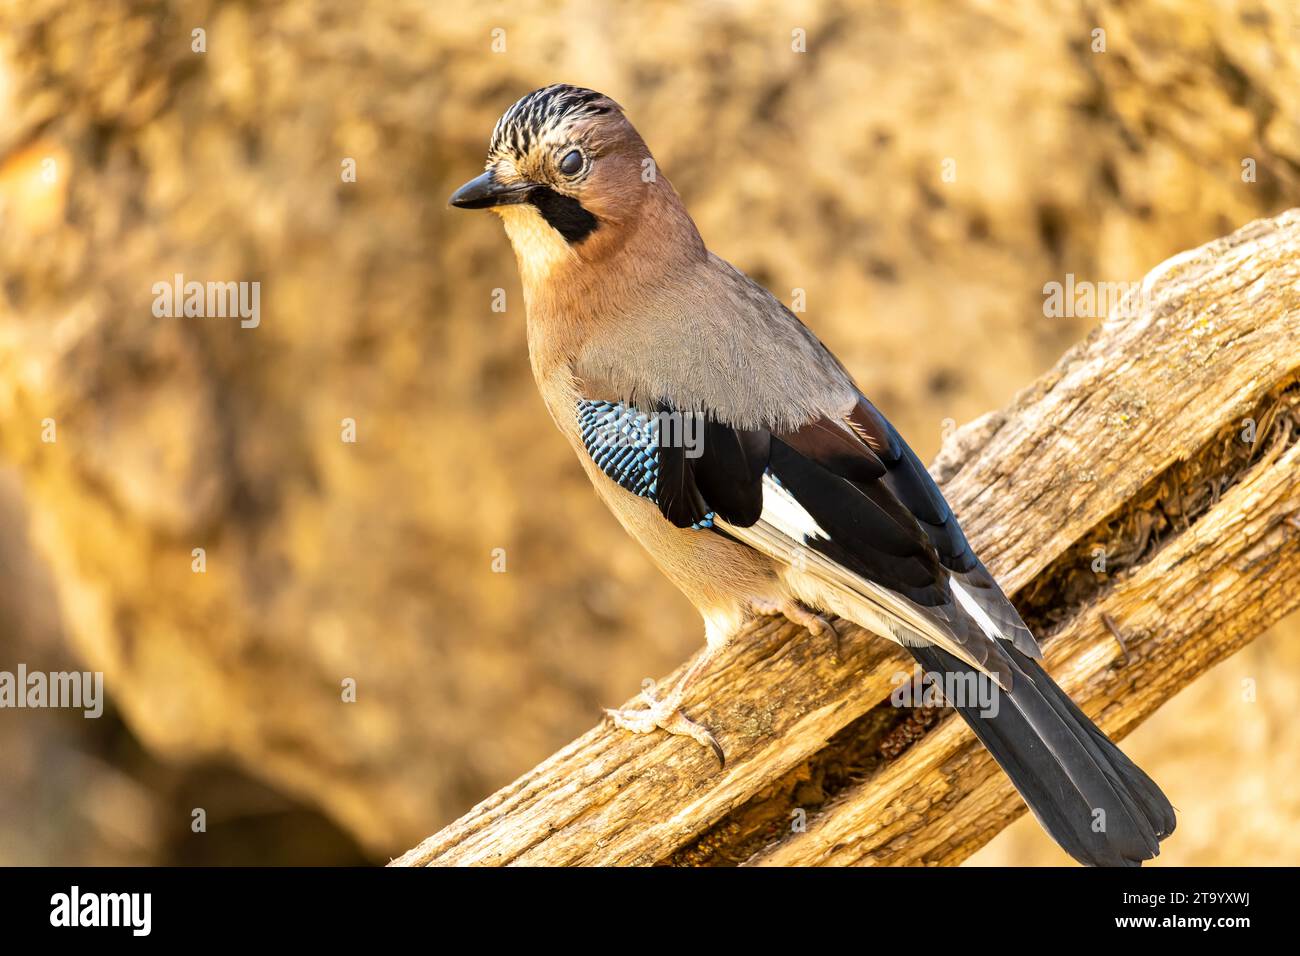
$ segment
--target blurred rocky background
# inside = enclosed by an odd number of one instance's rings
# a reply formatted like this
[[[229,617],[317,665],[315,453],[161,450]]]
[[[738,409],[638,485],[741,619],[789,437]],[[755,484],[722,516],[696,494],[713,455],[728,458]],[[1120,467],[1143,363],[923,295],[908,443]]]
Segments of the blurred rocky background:
[[[548,754],[700,645],[700,621],[598,503],[533,391],[514,259],[495,219],[446,209],[446,196],[479,169],[495,117],[527,90],[559,80],[594,87],[623,103],[716,250],[788,300],[804,289],[805,316],[927,458],[948,428],[1007,401],[1097,320],[1043,317],[1043,283],[1066,278],[1130,282],[1170,255],[1300,203],[1300,11],[1291,0],[799,2],[602,3],[295,0],[285,2],[0,2],[0,668],[103,670],[110,704],[98,721],[70,711],[0,711],[0,863],[347,863],[387,860]],[[1291,707],[1300,696],[1300,625],[1293,619],[1194,685],[1131,737],[1130,753],[1160,781],[1183,813],[1163,863],[1300,863],[1300,745]],[[153,284],[186,280],[261,283],[261,321],[155,317]],[[1023,823],[1002,834],[974,862],[1061,862],[1039,830]],[[1258,681],[1257,701],[1242,701],[1244,677]]]

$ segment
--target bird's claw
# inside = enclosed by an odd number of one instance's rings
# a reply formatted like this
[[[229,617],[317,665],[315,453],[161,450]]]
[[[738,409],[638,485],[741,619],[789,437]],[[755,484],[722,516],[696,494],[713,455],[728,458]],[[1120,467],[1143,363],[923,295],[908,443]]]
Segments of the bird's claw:
[[[649,705],[647,709],[603,709],[617,727],[635,733],[649,733],[659,728],[673,735],[686,736],[711,749],[719,761],[721,767],[725,767],[725,754],[714,735],[703,726],[687,718],[671,695],[663,700],[655,699],[652,687],[642,690],[640,698]]]
[[[833,622],[827,617],[813,613],[808,620],[802,623],[815,637],[830,637],[833,644],[835,656],[837,663],[843,663],[842,642],[842,635]]]
[[[832,640],[837,663],[842,663],[843,659],[841,633],[828,617],[811,610],[794,600],[778,602],[757,602],[752,605],[757,613],[775,616],[783,616],[788,620],[806,629],[816,637],[828,637]]]

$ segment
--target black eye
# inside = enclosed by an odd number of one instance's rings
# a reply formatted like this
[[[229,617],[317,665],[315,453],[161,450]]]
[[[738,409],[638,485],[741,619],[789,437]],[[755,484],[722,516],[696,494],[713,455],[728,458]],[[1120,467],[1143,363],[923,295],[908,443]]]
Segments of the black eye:
[[[559,164],[559,171],[566,176],[572,176],[579,172],[583,164],[583,159],[580,151],[575,149],[565,155]]]

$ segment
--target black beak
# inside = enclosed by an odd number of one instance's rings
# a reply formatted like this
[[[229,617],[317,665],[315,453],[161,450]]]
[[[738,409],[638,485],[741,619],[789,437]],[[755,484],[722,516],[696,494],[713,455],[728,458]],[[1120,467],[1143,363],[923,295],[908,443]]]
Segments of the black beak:
[[[509,204],[525,202],[534,184],[524,183],[508,186],[504,186],[496,182],[493,171],[490,170],[462,185],[449,199],[449,204],[458,208],[479,209]]]

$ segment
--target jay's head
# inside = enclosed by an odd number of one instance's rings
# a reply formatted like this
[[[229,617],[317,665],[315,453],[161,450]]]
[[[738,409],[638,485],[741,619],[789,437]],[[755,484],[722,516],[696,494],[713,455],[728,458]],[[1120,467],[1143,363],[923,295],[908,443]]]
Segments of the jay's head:
[[[613,100],[593,90],[559,84],[532,91],[504,112],[492,132],[485,172],[461,187],[448,200],[453,207],[490,210],[502,217],[523,271],[542,278],[561,262],[596,261],[620,248],[645,212],[644,205],[658,198],[676,204],[676,196],[665,182],[661,186],[648,148]]]

